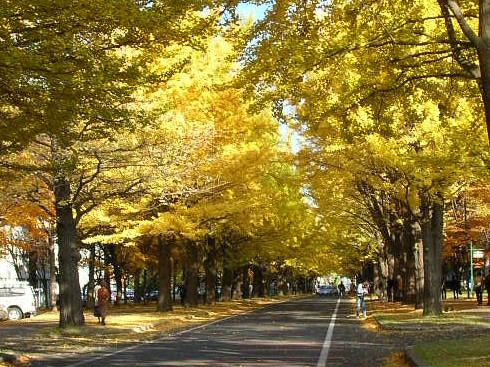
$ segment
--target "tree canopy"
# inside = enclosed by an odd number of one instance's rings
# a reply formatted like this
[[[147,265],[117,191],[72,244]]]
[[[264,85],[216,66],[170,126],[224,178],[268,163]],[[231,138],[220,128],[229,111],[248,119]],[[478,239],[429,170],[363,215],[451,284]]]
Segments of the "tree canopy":
[[[256,269],[255,282],[265,271],[306,276],[337,272],[359,277],[368,263],[376,268],[372,275],[378,278],[400,276],[405,280],[406,297],[423,306],[425,315],[441,313],[439,294],[442,256],[452,256],[470,240],[488,246],[488,122],[488,57],[484,42],[489,14],[475,2],[464,2],[464,13],[455,1],[277,1],[253,1],[267,10],[262,18],[254,20],[237,17],[237,2],[80,1],[3,1],[0,13],[3,26],[0,32],[0,150],[2,219],[6,224],[24,226],[35,238],[51,231],[40,225],[52,225],[50,239],[58,243],[61,300],[60,325],[83,324],[79,289],[69,287],[77,283],[81,248],[90,249],[93,262],[95,247],[100,247],[113,272],[124,271],[136,274],[151,267],[158,268],[160,283],[168,285],[170,265],[192,274],[190,268],[204,266],[208,284],[216,277],[218,263],[224,275],[229,268],[248,282],[249,270]]]

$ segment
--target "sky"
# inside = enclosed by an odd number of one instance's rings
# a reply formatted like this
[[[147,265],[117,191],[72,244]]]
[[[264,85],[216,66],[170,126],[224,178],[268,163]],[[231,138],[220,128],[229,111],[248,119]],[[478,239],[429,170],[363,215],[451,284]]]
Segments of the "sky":
[[[242,2],[238,5],[237,10],[238,14],[242,15],[246,18],[251,15],[254,17],[254,20],[259,20],[263,18],[267,9],[269,5],[266,4],[262,5],[257,5],[251,4],[247,2]],[[298,151],[300,147],[300,139],[297,132],[292,130],[285,124],[281,124],[279,127],[279,130],[282,140],[291,144],[291,149],[294,153]]]
[[[250,4],[247,2],[243,2],[238,5],[237,9],[239,14],[241,13],[245,16],[247,16],[251,14],[253,15],[255,20],[262,19],[268,6],[266,5],[256,5]]]

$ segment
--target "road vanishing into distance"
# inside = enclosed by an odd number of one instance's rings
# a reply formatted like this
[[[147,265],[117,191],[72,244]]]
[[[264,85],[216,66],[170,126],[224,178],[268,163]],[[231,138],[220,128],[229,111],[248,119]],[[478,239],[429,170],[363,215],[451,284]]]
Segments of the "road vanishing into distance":
[[[54,367],[61,366],[101,366],[105,367],[118,366],[177,366],[181,367],[204,366],[278,367],[282,366],[301,367],[345,366],[368,367],[382,365],[384,356],[400,348],[386,334],[362,327],[363,322],[356,318],[351,300],[315,296],[291,300],[266,306],[253,311],[225,318],[150,341],[102,350],[93,353],[59,357],[46,355],[42,360],[34,361],[30,366]]]

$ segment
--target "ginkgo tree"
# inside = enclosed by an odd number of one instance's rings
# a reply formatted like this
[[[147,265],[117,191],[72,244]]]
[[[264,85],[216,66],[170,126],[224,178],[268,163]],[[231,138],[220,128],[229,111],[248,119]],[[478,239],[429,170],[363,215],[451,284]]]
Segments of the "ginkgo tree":
[[[425,258],[424,314],[440,313],[439,288],[444,202],[451,194],[455,183],[461,179],[470,180],[484,171],[486,155],[479,147],[486,146],[482,138],[484,131],[480,123],[478,87],[469,83],[466,74],[452,62],[452,54],[444,40],[444,22],[438,4],[426,2],[370,2],[276,1],[271,7],[265,18],[257,23],[248,51],[244,54],[247,65],[246,80],[255,80],[254,89],[259,99],[276,101],[278,114],[286,121],[290,121],[306,138],[305,151],[312,151],[303,158],[306,168],[324,178],[331,178],[337,170],[351,176],[346,181],[341,179],[333,184],[346,185],[344,191],[348,192],[361,183],[370,187],[381,197],[394,198],[390,205],[403,204],[403,208],[420,226],[418,235],[422,240]],[[317,180],[312,189],[324,191],[321,180]],[[396,221],[388,222],[390,228],[396,228]],[[384,232],[379,225],[374,234]],[[370,218],[371,223],[375,228],[376,218]]]
[[[174,3],[156,1],[146,2],[122,1],[115,3],[102,1],[61,3],[57,1],[14,2],[4,1],[1,8],[2,24],[2,64],[10,67],[1,68],[3,84],[0,97],[2,112],[2,153],[15,151],[33,144],[42,144],[47,154],[36,158],[45,158],[44,163],[35,162],[36,172],[47,173],[54,198],[59,259],[60,301],[60,326],[84,324],[78,279],[79,237],[76,218],[73,212],[81,195],[80,184],[92,183],[98,172],[98,156],[94,156],[95,165],[89,168],[83,166],[79,159],[82,155],[84,145],[94,140],[109,138],[121,131],[130,131],[145,121],[145,112],[134,105],[128,106],[135,100],[134,91],[144,83],[154,80],[146,65],[153,52],[172,42],[188,43],[191,38],[196,46],[199,38],[194,35],[213,31],[220,10],[213,7],[201,12],[208,5],[219,5],[193,1]],[[9,156],[2,165],[10,169],[34,171],[29,163],[12,164],[16,160]]]
[[[243,92],[229,84],[237,72],[231,57],[234,52],[230,44],[219,38],[209,40],[207,53],[202,53],[179,47],[168,49],[161,61],[156,61],[155,68],[162,68],[168,61],[189,58],[189,65],[161,86],[156,86],[144,99],[158,111],[163,102],[167,110],[149,126],[133,135],[135,145],[140,147],[128,160],[128,172],[144,179],[145,193],[119,202],[112,200],[107,202],[106,212],[114,213],[109,221],[116,229],[111,236],[94,236],[90,241],[121,242],[151,236],[160,240],[162,234],[166,240],[183,247],[189,257],[199,243],[206,259],[211,260],[211,239],[221,244],[225,240],[219,236],[231,227],[247,236],[247,243],[256,243],[255,239],[279,237],[278,232],[285,234],[293,222],[301,222],[293,219],[285,220],[291,208],[281,209],[273,204],[296,200],[300,205],[302,199],[299,188],[292,179],[289,189],[280,194],[281,186],[277,182],[288,179],[286,175],[274,173],[271,168],[280,164],[288,166],[287,157],[292,158],[291,153],[279,150],[277,123],[267,111],[251,114],[248,109],[250,104],[243,96]],[[166,303],[168,286],[161,285],[162,303]],[[111,208],[124,205],[128,209],[116,214]],[[189,297],[196,289],[195,284],[188,284]],[[130,215],[133,227],[123,226]],[[164,262],[168,256],[168,251],[158,259]],[[118,144],[128,144],[124,139],[117,139]],[[282,250],[278,241],[276,254]],[[161,280],[170,281],[168,275]],[[85,225],[96,222],[90,219]],[[265,238],[264,233],[274,233]],[[244,262],[252,260],[250,255]],[[305,208],[304,204],[297,207]]]

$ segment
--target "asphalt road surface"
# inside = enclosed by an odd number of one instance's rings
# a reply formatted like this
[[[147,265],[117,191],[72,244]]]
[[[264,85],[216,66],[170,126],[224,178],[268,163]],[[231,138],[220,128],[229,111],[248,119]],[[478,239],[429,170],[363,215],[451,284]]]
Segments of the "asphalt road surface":
[[[321,367],[325,366],[372,367],[381,365],[383,357],[398,347],[382,333],[363,328],[361,323],[353,313],[353,304],[347,299],[312,297],[273,304],[247,313],[230,317],[147,342],[105,350],[92,354],[77,355],[72,358],[49,356],[32,364],[31,366],[55,367],[60,366],[102,366],[106,367],[119,366],[173,366],[177,367],[208,366],[277,367],[282,366]]]

